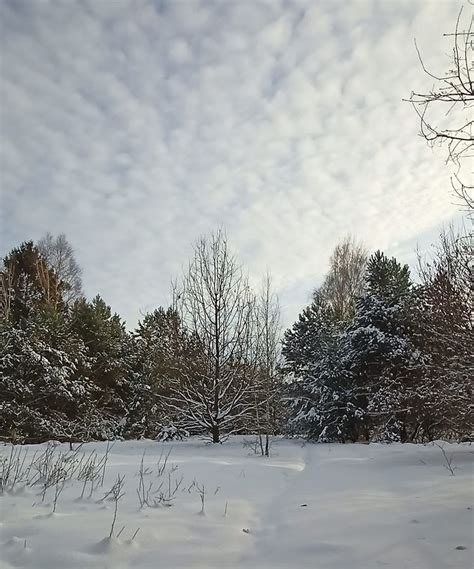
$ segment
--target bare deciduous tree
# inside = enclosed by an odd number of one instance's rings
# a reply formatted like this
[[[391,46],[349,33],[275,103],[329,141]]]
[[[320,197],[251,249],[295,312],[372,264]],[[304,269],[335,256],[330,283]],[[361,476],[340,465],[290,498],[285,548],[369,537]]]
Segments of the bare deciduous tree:
[[[67,289],[61,280],[57,278],[55,274],[53,274],[48,265],[41,257],[35,262],[36,270],[36,275],[39,285],[42,289],[45,301],[49,305],[57,308],[62,295],[67,295]]]
[[[73,248],[67,240],[65,234],[60,234],[55,238],[48,232],[43,238],[39,240],[37,246],[39,251],[50,267],[54,270],[57,277],[64,285],[64,300],[66,304],[70,304],[75,300],[83,296],[81,275],[82,271],[75,258]]]
[[[411,102],[420,120],[420,134],[430,146],[446,144],[448,151],[447,162],[453,164],[455,168],[452,179],[452,184],[456,197],[472,216],[474,206],[472,175],[472,163],[474,143],[472,108],[474,101],[474,67],[473,63],[474,45],[473,17],[472,14],[465,28],[461,29],[462,7],[457,19],[454,33],[443,35],[453,39],[451,62],[447,72],[441,75],[431,72],[426,66],[415,40],[416,49],[423,70],[435,83],[427,93],[413,92],[408,100]],[[465,164],[467,170],[462,171]]]
[[[431,259],[424,257],[418,252],[418,272],[422,282],[426,286],[431,285],[439,274],[445,274],[454,288],[462,304],[465,308],[463,320],[466,328],[474,332],[474,235],[463,227],[458,231],[451,225],[448,229],[444,229],[440,234],[439,239]]]
[[[345,322],[352,318],[354,311],[356,298],[363,293],[365,284],[364,277],[367,260],[367,252],[363,246],[358,243],[351,237],[346,237],[341,243],[337,245],[331,257],[329,271],[326,277],[321,290],[325,298],[332,310],[334,317],[337,321]]]
[[[474,247],[473,236],[466,232],[456,232],[453,227],[443,231],[431,259],[424,259],[419,256],[419,272],[422,284],[417,291],[422,304],[416,319],[422,344],[430,357],[424,364],[425,388],[429,393],[427,400],[423,429],[432,438],[435,434],[453,437],[463,436],[470,433],[474,427],[474,415],[472,405],[472,398],[474,383],[472,371],[474,367]],[[422,401],[420,388],[417,390],[417,400]]]
[[[226,236],[221,230],[207,238],[199,239],[194,248],[194,256],[184,277],[181,290],[174,293],[180,299],[175,304],[181,312],[181,317],[197,346],[199,365],[193,362],[183,366],[183,377],[175,387],[171,386],[172,393],[165,402],[170,409],[182,414],[187,428],[199,428],[208,432],[214,443],[220,442],[222,432],[233,433],[250,409],[251,369],[249,363],[251,354],[253,306],[254,301],[246,276],[229,250]]]
[[[254,395],[256,400],[255,409],[255,417],[259,447],[262,456],[269,456],[271,436],[277,428],[278,416],[278,404],[281,391],[281,384],[278,373],[278,365],[280,357],[280,344],[281,332],[280,309],[278,298],[272,289],[272,279],[268,272],[264,277],[256,305],[255,316],[256,324],[255,328],[256,334],[255,346],[256,350],[256,365],[258,372],[258,381]]]
[[[15,264],[11,263],[4,267],[4,270],[0,271],[0,319],[9,320],[11,312],[14,292],[15,276]]]

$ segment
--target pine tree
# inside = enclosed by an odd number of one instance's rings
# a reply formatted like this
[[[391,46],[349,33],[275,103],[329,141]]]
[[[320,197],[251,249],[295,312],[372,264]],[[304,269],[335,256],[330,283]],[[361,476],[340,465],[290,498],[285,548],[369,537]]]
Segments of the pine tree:
[[[5,257],[1,278],[2,308],[0,323],[0,433],[10,440],[41,441],[50,438],[69,439],[76,430],[77,424],[86,413],[90,398],[91,385],[83,373],[85,353],[85,347],[78,337],[71,335],[68,325],[68,315],[63,298],[64,287],[32,242],[25,242]]]
[[[339,328],[330,305],[326,302],[324,294],[320,291],[315,291],[312,304],[304,309],[297,322],[284,335],[282,354],[285,359],[284,369],[287,375],[287,387],[290,410],[289,426],[292,431],[305,434],[308,438],[325,440],[332,437],[328,432],[328,423],[327,410],[335,410],[334,403],[337,398],[332,364],[338,340]]]
[[[63,296],[64,286],[54,273],[33,243],[29,241],[12,250],[3,260],[3,268],[0,274],[1,318],[17,323],[22,321],[26,321],[35,310],[47,307],[55,311],[62,311],[64,307]]]
[[[407,380],[419,363],[420,354],[408,336],[407,305],[410,298],[411,284],[408,267],[402,266],[394,259],[388,259],[382,252],[376,252],[368,261],[365,279],[365,292],[356,303],[355,315],[344,327],[331,310],[322,291],[300,317],[299,322],[285,335],[284,350],[287,370],[295,377],[290,383],[292,398],[292,423],[300,432],[304,430],[309,438],[321,441],[355,441],[361,438],[370,439],[375,428],[382,438],[406,438],[403,410],[400,397]]]
[[[118,315],[112,313],[111,309],[99,295],[90,302],[84,299],[77,300],[71,308],[71,332],[79,337],[86,347],[90,379],[96,387],[96,406],[104,416],[109,418],[111,422],[123,423],[128,412],[128,405],[132,398],[133,380],[130,358],[134,350],[130,348],[131,339]]]
[[[385,439],[405,441],[410,435],[408,431],[408,423],[411,407],[409,403],[412,388],[423,364],[423,357],[410,335],[410,311],[412,299],[412,286],[408,265],[402,266],[394,258],[389,259],[378,250],[369,260],[366,273],[367,293],[357,302],[355,318],[341,338],[339,360],[343,370],[351,377],[353,399],[364,415],[362,431],[365,437],[374,436]]]
[[[284,369],[287,373],[292,374],[296,377],[300,377],[311,369],[315,363],[325,355],[328,349],[334,342],[336,331],[336,326],[331,308],[326,301],[324,295],[319,291],[315,291],[312,303],[299,315],[298,320],[284,335],[282,353],[285,359]]]
[[[182,381],[183,368],[185,358],[192,361],[194,357],[192,353],[186,353],[190,348],[190,343],[177,311],[172,308],[165,309],[160,307],[144,317],[134,334],[135,347],[136,351],[134,367],[140,382],[141,396],[136,399],[136,405],[130,418],[135,436],[157,437],[162,429],[173,423],[173,415],[169,413],[163,398],[171,396],[171,389]]]
[[[83,374],[83,364],[85,356],[85,345],[77,338],[71,335],[62,316],[39,311],[20,327],[10,322],[4,322],[0,327],[0,434],[10,440],[40,442],[50,439],[69,440],[74,438],[83,439],[84,433],[80,433],[79,425],[83,417],[88,413],[93,387]]]

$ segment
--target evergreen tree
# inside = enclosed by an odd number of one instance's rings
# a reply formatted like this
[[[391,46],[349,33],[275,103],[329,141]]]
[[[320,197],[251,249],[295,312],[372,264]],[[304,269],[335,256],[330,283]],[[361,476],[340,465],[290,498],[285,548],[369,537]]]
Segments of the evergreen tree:
[[[85,415],[90,400],[91,386],[83,372],[85,355],[85,347],[81,340],[70,333],[67,313],[63,299],[64,287],[32,242],[25,242],[5,257],[1,278],[2,311],[0,317],[0,432],[9,439],[18,440],[40,441],[50,438],[66,440],[71,437],[81,417]]]
[[[407,317],[411,288],[408,266],[402,266],[394,259],[388,259],[382,252],[377,252],[368,260],[365,281],[365,294],[357,300],[354,318],[342,327],[324,301],[324,292],[303,314],[290,332],[285,335],[284,350],[287,368],[295,377],[290,383],[292,394],[292,424],[312,438],[320,441],[369,439],[375,429],[382,431],[377,436],[403,439],[406,437],[404,419],[399,396],[407,380],[419,363],[420,355],[408,335]]]
[[[52,310],[60,311],[64,309],[63,294],[64,287],[31,240],[12,250],[3,260],[3,268],[0,274],[1,311],[0,318],[17,323],[25,322],[37,309],[43,309],[47,307]]]
[[[304,434],[311,439],[319,439],[322,433],[323,439],[328,436],[326,412],[329,408],[334,409],[332,403],[335,399],[335,378],[331,371],[339,333],[338,323],[334,319],[333,311],[321,291],[316,291],[313,298],[313,302],[304,310],[292,328],[285,333],[282,348],[282,354],[285,360],[284,369],[287,374],[288,380],[287,387],[290,411],[289,427],[291,431]]]
[[[144,317],[134,334],[136,354],[134,367],[140,382],[141,396],[137,399],[137,403],[130,418],[135,436],[156,437],[165,426],[174,421],[164,404],[164,398],[171,395],[171,387],[181,382],[185,357],[193,361],[193,354],[185,352],[190,349],[190,344],[178,313],[172,308],[165,309],[161,307]]]
[[[367,285],[367,293],[358,301],[354,320],[340,339],[340,367],[350,376],[352,385],[352,396],[364,418],[361,422],[362,434],[366,437],[374,436],[392,440],[408,440],[407,423],[411,408],[408,403],[411,388],[414,384],[423,364],[423,357],[410,335],[410,313],[413,297],[409,270],[407,265],[402,266],[394,258],[389,259],[382,253],[378,251],[368,261],[366,277]]]
[[[0,327],[0,433],[10,440],[34,442],[41,442],[48,439],[69,440],[76,438],[83,440],[84,432],[80,432],[79,424],[87,413],[90,404],[93,387],[83,374],[85,351],[85,346],[79,339],[71,335],[62,316],[45,312],[38,312],[20,327],[10,322],[4,322]]]
[[[124,324],[118,315],[112,313],[111,309],[99,295],[90,302],[84,299],[77,300],[71,308],[71,332],[79,337],[86,347],[89,371],[89,377],[96,387],[96,406],[107,416],[112,420],[124,420],[128,411],[128,405],[132,397],[132,372],[130,359],[133,351],[130,347],[130,337],[125,328]]]
[[[285,359],[284,369],[287,373],[292,374],[297,378],[309,372],[317,361],[323,358],[334,341],[337,330],[332,310],[321,291],[317,290],[314,294],[312,303],[304,309],[291,329],[287,330],[284,335],[282,353]]]

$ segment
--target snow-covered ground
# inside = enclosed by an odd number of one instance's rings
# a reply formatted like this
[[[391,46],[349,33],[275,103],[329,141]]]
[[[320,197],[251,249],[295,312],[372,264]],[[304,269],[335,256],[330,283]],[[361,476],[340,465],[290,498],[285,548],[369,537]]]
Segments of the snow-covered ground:
[[[36,569],[99,568],[171,568],[314,569],[323,568],[350,569],[393,568],[460,569],[473,567],[473,482],[474,446],[443,444],[455,470],[453,476],[445,467],[445,459],[440,449],[432,445],[330,445],[313,445],[294,440],[279,440],[273,444],[271,459],[256,456],[236,437],[222,445],[211,445],[199,440],[164,444],[150,441],[116,442],[109,454],[103,486],[100,473],[91,497],[88,481],[81,499],[84,481],[78,479],[80,467],[66,484],[57,501],[56,513],[51,513],[56,487],[48,488],[43,502],[41,480],[31,487],[18,482],[0,498],[1,523],[0,528],[1,568],[32,567]],[[179,484],[171,506],[140,507],[138,495],[140,463],[144,452],[143,477],[146,489],[153,482],[149,496],[172,493]],[[108,538],[114,513],[114,501],[101,499],[111,488],[118,474],[124,475],[124,496],[119,500],[114,534],[121,536]],[[75,458],[82,458],[81,468],[97,455],[96,465],[106,449],[106,443],[85,444]],[[45,450],[46,445],[28,446],[29,453],[23,465],[24,470],[37,450],[37,455]],[[159,476],[157,462],[163,468],[165,454],[172,451],[163,472]],[[68,445],[59,445],[54,453],[68,452]],[[0,452],[4,457],[10,453],[10,446],[1,446]],[[199,489],[205,493],[203,514]],[[34,481],[34,467],[27,476]]]

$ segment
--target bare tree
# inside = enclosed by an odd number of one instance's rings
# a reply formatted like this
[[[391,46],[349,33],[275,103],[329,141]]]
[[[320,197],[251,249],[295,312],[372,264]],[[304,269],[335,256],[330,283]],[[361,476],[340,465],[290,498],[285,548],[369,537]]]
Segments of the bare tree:
[[[415,318],[421,343],[429,357],[423,365],[425,395],[421,388],[417,390],[415,402],[425,403],[422,407],[425,413],[418,412],[422,420],[423,432],[428,433],[429,438],[438,437],[461,437],[470,434],[474,427],[474,411],[472,406],[474,357],[474,247],[473,236],[466,232],[456,232],[452,227],[441,233],[439,241],[430,260],[419,257],[419,272],[422,283],[418,290],[420,308]]]
[[[424,286],[430,286],[440,274],[444,274],[452,285],[458,297],[465,309],[463,318],[464,326],[474,332],[474,235],[463,226],[458,232],[452,225],[440,233],[439,239],[430,258],[423,257],[418,251],[418,272]]]
[[[39,257],[35,263],[36,271],[36,277],[40,287],[43,292],[45,302],[49,305],[57,308],[61,298],[67,294],[67,288],[64,284],[50,268],[43,258]]]
[[[364,278],[367,259],[367,252],[363,246],[355,241],[352,237],[346,237],[341,243],[336,246],[330,260],[330,267],[321,290],[325,298],[332,310],[335,320],[343,322],[347,321],[353,316],[356,298],[363,293],[365,284]]]
[[[0,319],[7,321],[10,319],[14,294],[15,276],[15,272],[16,264],[10,263],[4,266],[4,270],[0,271]]]
[[[267,273],[263,279],[260,293],[257,299],[255,315],[256,319],[255,331],[256,365],[258,372],[258,378],[254,396],[256,401],[255,408],[255,417],[258,441],[262,456],[269,456],[271,436],[278,427],[278,405],[281,392],[281,384],[278,372],[278,366],[280,355],[281,319],[279,301],[277,295],[273,292],[271,275]]]
[[[171,385],[171,395],[165,399],[168,408],[180,414],[187,428],[206,430],[211,436],[214,443],[221,442],[221,432],[234,432],[250,410],[250,395],[252,383],[252,367],[249,363],[251,354],[253,308],[254,301],[246,276],[229,250],[226,236],[221,230],[207,238],[201,238],[194,247],[194,256],[184,277],[181,291],[174,294],[180,299],[175,304],[181,312],[181,317],[197,347],[198,362],[189,362],[183,366],[182,377],[175,385]]]
[[[447,71],[443,75],[436,74],[427,69],[415,40],[415,47],[423,70],[435,83],[427,93],[413,92],[408,100],[411,102],[420,120],[420,135],[431,145],[446,145],[448,150],[447,162],[452,163],[455,168],[451,182],[456,196],[471,216],[474,208],[473,181],[465,182],[472,179],[472,164],[474,141],[472,110],[474,99],[474,72],[473,59],[474,35],[473,28],[474,18],[472,14],[465,28],[460,28],[463,11],[461,7],[457,20],[454,33],[443,35],[453,39],[451,62]],[[467,172],[462,169],[464,163],[467,167]]]
[[[81,277],[82,271],[75,258],[73,248],[67,240],[65,234],[60,234],[55,238],[48,232],[43,238],[38,241],[37,246],[39,251],[48,264],[55,272],[57,277],[64,285],[64,300],[66,304],[70,304],[83,295],[82,290],[82,282]]]

